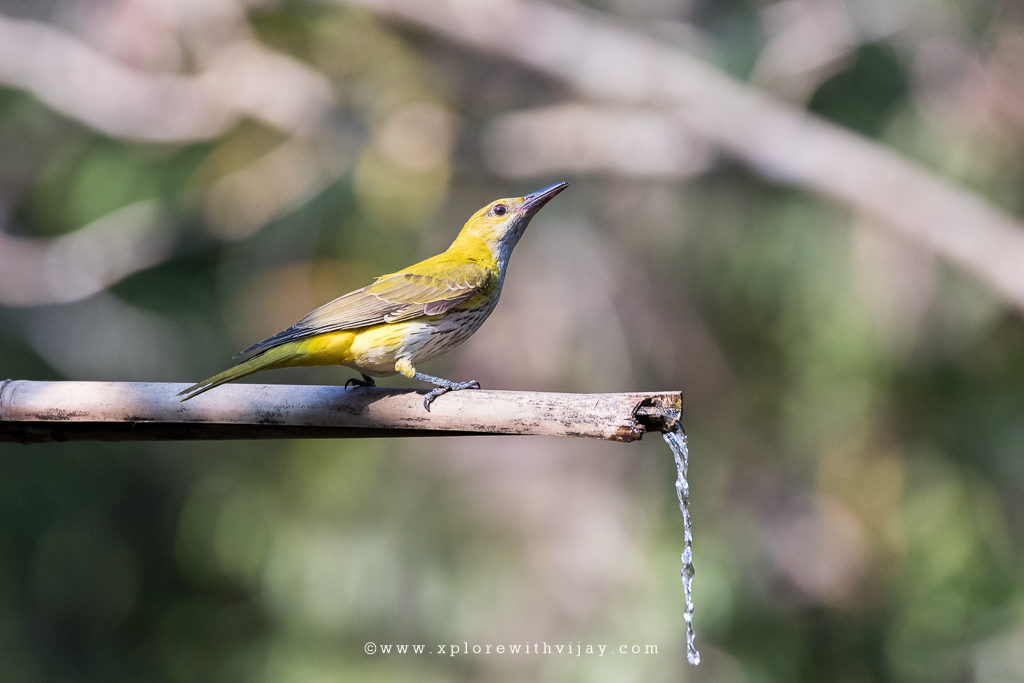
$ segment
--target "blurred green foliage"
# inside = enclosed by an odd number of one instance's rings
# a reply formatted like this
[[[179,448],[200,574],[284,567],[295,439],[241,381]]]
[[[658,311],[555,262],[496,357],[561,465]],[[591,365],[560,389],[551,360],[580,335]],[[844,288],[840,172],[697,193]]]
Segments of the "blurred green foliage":
[[[171,10],[140,0],[68,4],[0,3],[0,14],[63,33],[149,78],[213,72],[217,50],[235,41],[265,51],[231,56],[237,75],[205,84],[242,108],[238,119],[208,133],[155,139],[170,102],[155,109],[149,141],[104,129],[14,86],[0,91],[0,235],[41,250],[16,287],[0,276],[0,377],[191,382],[223,368],[234,353],[346,290],[442,249],[473,210],[499,196],[519,195],[563,177],[574,185],[538,216],[513,260],[501,305],[478,335],[430,370],[500,388],[591,392],[682,388],[686,396],[695,528],[698,671],[685,668],[678,561],[682,540],[670,454],[658,440],[627,446],[518,438],[212,443],[0,445],[0,681],[678,680],[795,681],[1007,681],[1024,679],[1024,329],[1019,312],[919,246],[799,188],[781,187],[717,156],[682,177],[647,171],[581,170],[576,158],[525,176],[504,164],[493,126],[509,114],[576,100],[574,93],[549,79],[343,4],[288,2],[190,4]],[[605,1],[590,8],[645,35],[671,37],[724,70],[900,152],[1011,211],[1022,212],[1024,108],[1017,94],[985,88],[1007,70],[1021,77],[1024,17],[1008,5],[961,8],[955,3],[734,3]],[[366,643],[655,643],[659,654],[594,656],[365,655]],[[346,370],[312,369],[269,373],[257,381],[343,383]],[[145,105],[99,79],[90,104]],[[602,143],[580,127],[579,157]],[[817,49],[788,62],[777,55],[809,44]],[[280,73],[253,69],[269,54]]]

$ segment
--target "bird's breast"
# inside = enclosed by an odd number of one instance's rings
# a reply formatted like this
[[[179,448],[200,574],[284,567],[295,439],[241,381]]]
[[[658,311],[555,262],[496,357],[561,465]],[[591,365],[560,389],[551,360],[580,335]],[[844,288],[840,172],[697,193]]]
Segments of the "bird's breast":
[[[449,350],[464,342],[479,328],[494,309],[498,298],[496,294],[476,305],[453,309],[444,314],[414,322],[410,326],[404,350],[414,363],[432,358]]]
[[[438,316],[426,316],[405,322],[383,324],[364,329],[356,334],[351,347],[352,360],[347,363],[371,375],[389,375],[395,373],[394,364],[399,358],[407,358],[414,364],[424,361],[446,352],[467,340],[483,323],[493,310],[497,302],[500,289],[489,296],[475,298]]]

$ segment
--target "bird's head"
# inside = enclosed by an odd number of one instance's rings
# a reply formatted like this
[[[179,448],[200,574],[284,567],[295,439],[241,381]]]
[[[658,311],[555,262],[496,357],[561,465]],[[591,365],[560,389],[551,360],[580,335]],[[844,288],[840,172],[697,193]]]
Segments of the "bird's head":
[[[522,235],[533,216],[549,201],[569,185],[565,182],[559,182],[521,197],[504,198],[493,201],[476,212],[466,223],[460,235],[484,240],[499,260],[506,260]]]

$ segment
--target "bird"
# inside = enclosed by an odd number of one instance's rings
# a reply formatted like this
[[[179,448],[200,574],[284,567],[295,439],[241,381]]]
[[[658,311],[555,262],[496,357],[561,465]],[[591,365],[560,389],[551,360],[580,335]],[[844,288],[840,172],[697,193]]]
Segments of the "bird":
[[[362,377],[349,379],[345,386],[375,387],[375,378],[398,374],[434,385],[422,402],[428,413],[433,400],[450,391],[481,388],[476,380],[458,382],[419,372],[418,365],[463,343],[482,325],[498,303],[511,254],[536,212],[569,185],[564,180],[525,195],[492,201],[471,216],[447,250],[396,272],[377,277],[372,283],[343,295],[310,312],[292,326],[253,345],[236,355],[243,360],[229,368],[178,392],[184,402],[220,385],[262,370],[301,366],[341,365],[357,370]]]

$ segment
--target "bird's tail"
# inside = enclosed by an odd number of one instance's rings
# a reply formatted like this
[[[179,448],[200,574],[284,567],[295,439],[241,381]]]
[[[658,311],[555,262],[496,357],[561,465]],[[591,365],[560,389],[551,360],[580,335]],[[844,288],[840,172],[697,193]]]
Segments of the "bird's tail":
[[[185,401],[220,385],[232,381],[261,370],[284,367],[295,363],[305,353],[298,349],[296,344],[284,344],[270,349],[241,362],[226,370],[193,385],[179,392],[180,400]]]

